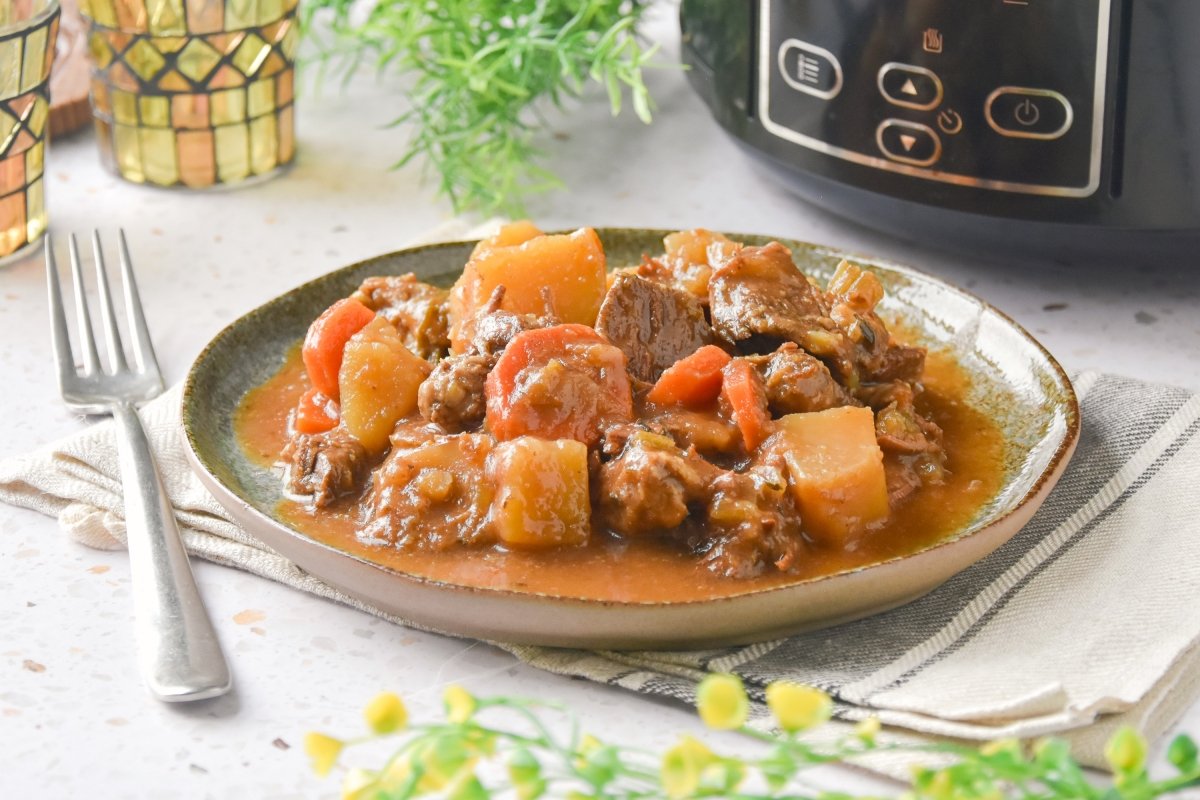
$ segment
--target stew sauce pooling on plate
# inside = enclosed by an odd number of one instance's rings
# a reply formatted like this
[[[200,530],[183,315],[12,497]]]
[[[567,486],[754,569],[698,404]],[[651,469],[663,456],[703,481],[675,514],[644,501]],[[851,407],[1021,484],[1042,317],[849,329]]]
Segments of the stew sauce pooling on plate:
[[[359,545],[420,558],[455,549],[455,560],[499,550],[534,560],[556,557],[582,563],[597,548],[678,554],[720,578],[768,579],[814,574],[814,563],[833,568],[917,549],[949,523],[962,524],[994,491],[999,453],[997,430],[955,399],[925,392],[925,350],[897,343],[874,310],[884,291],[873,275],[843,261],[824,290],[804,277],[783,245],[745,246],[701,229],[667,236],[664,255],[607,274],[600,240],[591,229],[548,237],[528,223],[515,223],[478,245],[452,291],[421,283],[412,276],[370,278],[314,321],[301,349],[308,390],[291,380],[244,401],[238,427],[249,449],[272,449],[272,429],[282,436],[287,489],[338,530],[352,524]],[[975,459],[954,455],[959,444],[975,449]],[[938,387],[953,388],[946,369]]]

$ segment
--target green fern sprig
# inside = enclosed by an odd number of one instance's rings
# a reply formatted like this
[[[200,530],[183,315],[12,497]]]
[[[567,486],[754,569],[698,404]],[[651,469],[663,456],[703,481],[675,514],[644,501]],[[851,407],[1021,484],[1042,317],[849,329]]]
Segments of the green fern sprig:
[[[638,0],[378,0],[368,8],[348,0],[305,0],[302,17],[319,77],[331,68],[348,76],[364,64],[408,77],[404,109],[392,123],[411,132],[397,167],[419,159],[456,210],[477,210],[521,215],[528,195],[560,187],[562,182],[542,165],[544,155],[538,136],[548,125],[542,115],[550,108],[561,110],[581,96],[590,81],[605,87],[613,114],[619,113],[627,94],[637,117],[649,123],[653,104],[642,76],[658,49],[640,40],[636,30],[646,6]]]

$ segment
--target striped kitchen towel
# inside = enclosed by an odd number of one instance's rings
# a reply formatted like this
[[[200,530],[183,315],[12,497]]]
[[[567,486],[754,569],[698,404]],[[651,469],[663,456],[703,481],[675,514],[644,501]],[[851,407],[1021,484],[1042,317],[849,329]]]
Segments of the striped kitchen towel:
[[[1074,381],[1082,406],[1082,430],[1077,452],[1057,487],[1027,527],[1000,549],[928,595],[884,614],[834,628],[750,646],[698,652],[587,652],[500,644],[535,667],[623,687],[644,694],[691,704],[697,682],[710,672],[735,672],[744,678],[755,701],[753,724],[769,727],[762,689],[771,681],[788,680],[821,686],[835,698],[837,716],[846,722],[877,714],[895,736],[934,736],[978,739],[1066,734],[1085,763],[1102,764],[1102,743],[1117,724],[1132,723],[1156,738],[1190,705],[1200,687],[1200,614],[1195,609],[1200,585],[1200,396],[1181,390],[1087,372]],[[54,515],[73,538],[94,547],[124,547],[124,520],[112,424],[105,421],[32,454],[0,461],[0,500]],[[354,600],[309,575],[238,528],[194,476],[183,455],[177,386],[141,410],[190,553],[403,622]],[[904,763],[882,759],[870,767],[902,775]]]

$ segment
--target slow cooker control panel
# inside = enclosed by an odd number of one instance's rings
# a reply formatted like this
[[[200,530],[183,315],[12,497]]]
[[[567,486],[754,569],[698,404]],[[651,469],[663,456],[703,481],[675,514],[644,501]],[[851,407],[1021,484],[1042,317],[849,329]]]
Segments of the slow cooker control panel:
[[[807,148],[862,165],[921,178],[1000,191],[1080,197],[1091,195],[1098,188],[1111,0],[790,0],[759,0],[757,110],[768,132]]]

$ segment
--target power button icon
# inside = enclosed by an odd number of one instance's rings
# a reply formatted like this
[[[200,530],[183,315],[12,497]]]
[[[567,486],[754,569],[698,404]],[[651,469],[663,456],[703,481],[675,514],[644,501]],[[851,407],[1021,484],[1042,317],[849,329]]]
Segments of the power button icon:
[[[1014,118],[1019,124],[1029,127],[1036,125],[1041,117],[1041,113],[1036,103],[1031,99],[1027,97],[1015,106],[1013,113]]]
[[[1072,126],[1074,114],[1071,104],[1062,93],[1047,89],[1006,86],[997,89],[988,96],[984,109],[987,122],[993,130],[1005,137],[1047,140],[1060,139]]]

